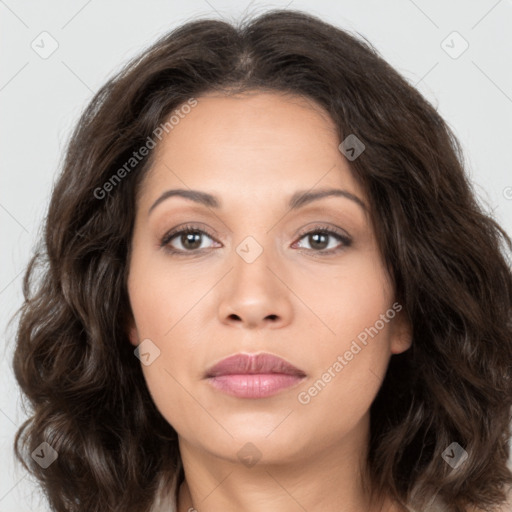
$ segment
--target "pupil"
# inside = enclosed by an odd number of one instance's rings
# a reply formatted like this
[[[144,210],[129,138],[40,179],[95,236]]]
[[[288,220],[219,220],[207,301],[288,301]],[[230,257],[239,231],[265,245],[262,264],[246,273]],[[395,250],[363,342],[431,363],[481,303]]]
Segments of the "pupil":
[[[325,248],[327,240],[327,235],[323,233],[319,233],[311,235],[310,234],[310,243],[313,248],[318,248],[322,249]],[[311,243],[312,239],[314,243]],[[319,240],[319,239],[323,239],[324,240]],[[320,245],[320,247],[317,246]]]
[[[198,248],[201,245],[200,240],[201,236],[200,233],[195,232],[197,233],[188,233],[184,235],[182,235],[182,243],[185,248],[194,249]]]

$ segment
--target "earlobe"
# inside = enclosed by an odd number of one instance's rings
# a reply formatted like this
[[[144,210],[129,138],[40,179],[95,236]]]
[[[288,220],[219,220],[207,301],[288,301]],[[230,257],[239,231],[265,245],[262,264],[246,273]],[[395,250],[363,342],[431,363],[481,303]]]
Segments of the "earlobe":
[[[127,330],[128,332],[128,336],[130,343],[134,346],[138,346],[139,342],[139,338],[137,328],[136,329],[134,318],[133,320],[133,316],[129,321]]]
[[[398,312],[393,320],[391,347],[391,354],[399,354],[409,349],[412,344],[412,326],[409,318],[405,310],[403,309]]]

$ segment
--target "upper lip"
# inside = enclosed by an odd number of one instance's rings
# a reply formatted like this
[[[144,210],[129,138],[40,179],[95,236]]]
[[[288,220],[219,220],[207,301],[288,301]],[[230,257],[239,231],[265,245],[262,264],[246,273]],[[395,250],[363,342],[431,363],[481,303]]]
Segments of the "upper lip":
[[[252,354],[240,353],[228,357],[222,360],[208,369],[206,373],[207,378],[221,375],[244,374],[257,374],[272,373],[294,375],[302,377],[306,375],[303,371],[297,368],[290,363],[283,359],[274,355],[266,353]]]

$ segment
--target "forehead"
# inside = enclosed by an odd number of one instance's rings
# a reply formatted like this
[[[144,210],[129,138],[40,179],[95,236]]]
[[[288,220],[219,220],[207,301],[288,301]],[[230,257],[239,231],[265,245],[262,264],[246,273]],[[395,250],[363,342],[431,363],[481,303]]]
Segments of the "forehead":
[[[165,188],[190,188],[221,192],[225,191],[241,197],[269,196],[282,196],[285,190],[320,188],[340,186],[362,196],[362,191],[353,177],[347,161],[338,148],[340,142],[337,128],[328,113],[310,99],[280,93],[255,92],[234,96],[225,96],[210,94],[197,98],[197,103],[162,139],[155,149],[155,160],[144,181],[140,194],[143,202],[147,203]]]

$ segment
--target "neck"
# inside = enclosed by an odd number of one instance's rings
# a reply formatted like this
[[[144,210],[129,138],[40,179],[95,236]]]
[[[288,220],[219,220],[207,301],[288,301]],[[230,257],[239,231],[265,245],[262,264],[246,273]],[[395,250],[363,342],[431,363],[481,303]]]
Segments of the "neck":
[[[389,499],[383,499],[376,503],[371,504],[363,482],[363,471],[367,451],[360,448],[367,446],[368,424],[366,420],[334,446],[330,445],[319,451],[291,455],[288,459],[261,461],[254,466],[246,467],[237,460],[222,458],[200,449],[180,438],[180,449],[185,475],[185,480],[179,490],[178,512],[212,512],[220,510],[224,512],[259,512],[263,509],[267,512],[324,512],[328,511],[345,512],[392,512],[396,510]]]

